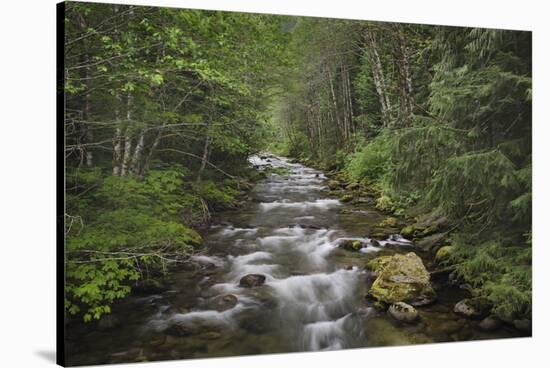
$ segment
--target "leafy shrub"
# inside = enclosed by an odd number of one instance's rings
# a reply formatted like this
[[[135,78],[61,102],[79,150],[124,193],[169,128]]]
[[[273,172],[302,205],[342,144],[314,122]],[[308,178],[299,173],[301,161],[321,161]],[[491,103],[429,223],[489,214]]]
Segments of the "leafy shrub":
[[[391,144],[390,136],[386,133],[381,133],[381,134],[364,146],[359,146],[359,149],[350,156],[346,165],[345,170],[353,179],[358,180],[365,178],[372,180],[381,180],[388,171],[389,169],[389,163]]]
[[[78,211],[79,222],[68,221],[71,226],[66,228],[66,309],[69,314],[81,314],[86,321],[100,318],[102,314],[110,312],[110,306],[115,300],[123,297],[131,291],[131,282],[147,276],[146,272],[164,272],[169,261],[186,257],[201,241],[200,235],[181,221],[185,213],[196,211],[198,199],[196,195],[184,190],[184,182],[185,170],[177,165],[160,171],[152,171],[142,182],[134,177],[120,177],[110,176],[96,183],[96,187],[83,195],[73,195],[68,197],[68,208]]]

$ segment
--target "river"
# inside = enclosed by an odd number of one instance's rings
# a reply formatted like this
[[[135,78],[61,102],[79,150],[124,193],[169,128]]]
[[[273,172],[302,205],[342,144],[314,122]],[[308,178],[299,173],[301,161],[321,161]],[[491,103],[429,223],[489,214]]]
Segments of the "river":
[[[171,273],[169,290],[149,295],[130,296],[113,308],[120,325],[110,330],[93,330],[81,325],[68,328],[67,361],[69,365],[128,362],[285,352],[312,351],[349,348],[481,339],[518,336],[515,331],[504,328],[491,332],[478,330],[474,323],[456,316],[451,307],[466,294],[460,290],[438,290],[438,303],[420,309],[421,323],[413,325],[400,325],[366,303],[367,275],[363,266],[367,260],[378,255],[415,250],[413,244],[392,244],[386,239],[379,239],[380,243],[366,246],[357,253],[337,248],[342,239],[360,239],[368,243],[370,229],[385,217],[373,209],[358,209],[326,196],[326,177],[322,172],[282,158],[269,155],[250,159],[260,169],[270,166],[278,169],[279,174],[271,174],[254,188],[246,205],[238,210],[220,214],[204,238],[207,251],[194,257],[189,268]],[[263,285],[254,287],[239,286],[240,278],[250,274],[266,277]]]

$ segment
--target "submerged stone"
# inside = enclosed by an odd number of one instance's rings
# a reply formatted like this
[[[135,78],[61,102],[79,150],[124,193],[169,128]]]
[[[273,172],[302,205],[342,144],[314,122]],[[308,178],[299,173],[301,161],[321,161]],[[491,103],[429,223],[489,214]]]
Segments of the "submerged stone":
[[[109,314],[107,315],[102,316],[98,323],[97,327],[99,331],[107,331],[115,328],[119,326],[120,325],[120,321],[115,315]]]
[[[454,312],[469,318],[482,318],[486,316],[489,312],[491,308],[489,302],[486,298],[480,297],[475,298],[464,299],[455,304]]]
[[[388,312],[390,316],[399,321],[411,323],[417,321],[419,316],[418,311],[412,306],[403,302],[394,303],[389,307]]]
[[[385,257],[381,260],[369,262],[371,268],[377,272],[378,276],[369,290],[369,294],[378,301],[389,304],[400,302],[405,302],[414,305],[423,305],[435,300],[436,295],[430,282],[430,276],[420,258],[414,253],[411,252],[406,254],[398,254],[394,255],[389,258]]]
[[[486,331],[493,331],[499,328],[502,324],[501,320],[498,318],[494,316],[489,316],[485,318],[478,324],[479,328]]]
[[[239,286],[248,288],[253,287],[260,286],[264,284],[266,279],[266,276],[259,274],[250,274],[245,276],[240,279]]]
[[[356,239],[339,239],[337,245],[338,243],[338,247],[349,251],[358,251],[362,248],[368,246],[368,242],[362,240]]]
[[[208,303],[208,307],[221,312],[232,308],[237,304],[238,300],[236,296],[232,294],[225,294],[227,295],[222,295],[214,298]]]

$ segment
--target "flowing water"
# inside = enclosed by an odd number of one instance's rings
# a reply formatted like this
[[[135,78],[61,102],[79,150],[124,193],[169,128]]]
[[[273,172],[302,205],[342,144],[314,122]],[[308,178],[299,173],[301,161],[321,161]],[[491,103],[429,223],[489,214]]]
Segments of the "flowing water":
[[[377,247],[368,243],[369,229],[384,217],[374,211],[341,211],[347,207],[335,199],[326,198],[325,175],[321,172],[283,158],[269,156],[252,158],[252,163],[261,169],[268,166],[283,169],[284,173],[271,175],[255,187],[245,207],[223,215],[204,238],[208,252],[192,258],[199,268],[175,272],[172,276],[170,289],[161,293],[128,298],[118,306],[121,326],[113,330],[84,332],[75,327],[69,334],[67,346],[69,364],[108,363],[283,352],[312,351],[384,345],[392,345],[514,336],[509,330],[490,333],[481,332],[450,312],[453,303],[461,297],[457,292],[439,292],[439,303],[420,312],[424,323],[413,326],[399,326],[364,303],[368,277],[362,267],[367,260],[377,255],[395,251],[384,247],[391,239]],[[360,239],[369,244],[359,252],[350,252],[337,248],[341,239]],[[240,279],[249,274],[265,275],[264,285],[249,288],[239,286]]]

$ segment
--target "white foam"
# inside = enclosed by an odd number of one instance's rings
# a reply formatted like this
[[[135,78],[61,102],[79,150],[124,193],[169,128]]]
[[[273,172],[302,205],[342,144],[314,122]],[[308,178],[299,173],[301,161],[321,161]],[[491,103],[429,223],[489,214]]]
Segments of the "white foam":
[[[224,265],[224,261],[219,257],[213,256],[197,255],[193,256],[189,258],[201,264],[213,264],[216,266],[220,267]]]
[[[345,321],[350,314],[333,321],[320,321],[308,324],[304,328],[304,347],[308,350],[316,351],[317,350],[329,350],[342,349],[344,346],[344,338],[345,334],[344,325]]]
[[[264,211],[269,211],[275,209],[294,209],[305,210],[313,208],[325,210],[331,208],[338,206],[341,204],[339,200],[333,199],[319,199],[314,201],[296,202],[274,201],[276,202],[262,203],[260,205],[260,209]]]

